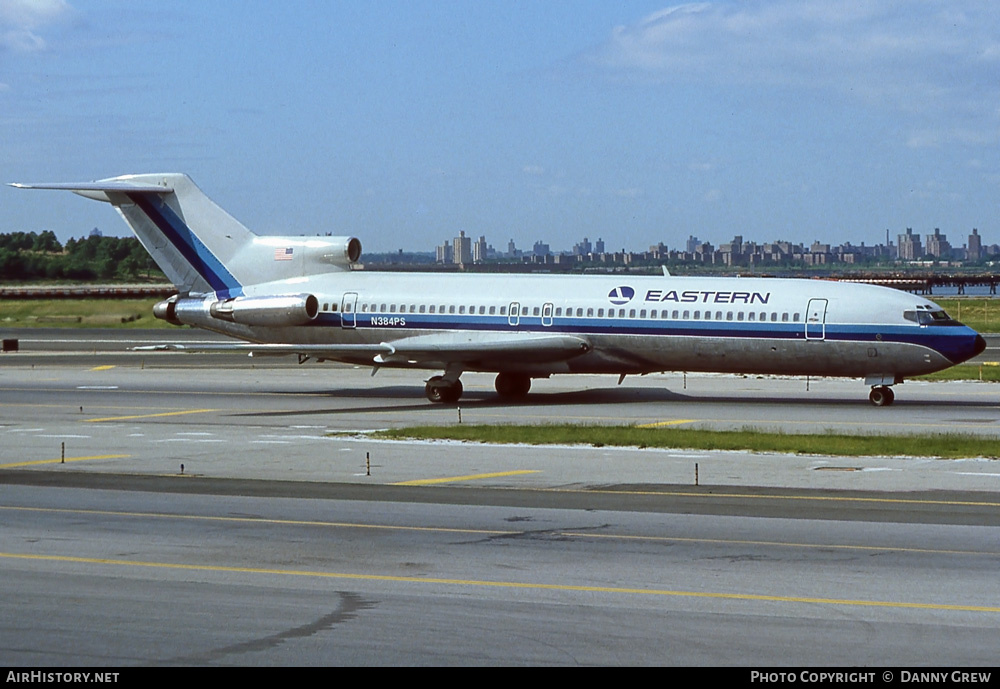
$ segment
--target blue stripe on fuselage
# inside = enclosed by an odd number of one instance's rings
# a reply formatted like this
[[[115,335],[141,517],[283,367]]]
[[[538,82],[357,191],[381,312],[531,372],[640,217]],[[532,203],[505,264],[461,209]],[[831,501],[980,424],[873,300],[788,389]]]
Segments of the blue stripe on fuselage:
[[[241,284],[185,223],[163,200],[158,194],[128,193],[127,195],[147,216],[188,262],[222,299],[239,296],[243,293]]]
[[[460,330],[506,332],[556,333],[574,335],[629,335],[667,337],[671,336],[713,338],[804,340],[804,324],[800,322],[763,322],[705,321],[657,319],[616,320],[600,318],[556,317],[552,326],[542,326],[538,316],[521,316],[519,326],[510,326],[506,316],[462,316],[435,314],[357,312],[356,317],[357,329],[377,329],[389,336],[395,330],[426,330],[437,331]],[[976,355],[976,333],[965,326],[926,326],[844,325],[827,323],[824,340],[830,341],[881,344],[905,343],[926,347],[935,351],[953,362],[960,362]],[[324,313],[309,325],[341,327],[340,314]],[[372,317],[405,319],[405,324],[394,326],[371,325]],[[818,338],[810,342],[823,342]]]

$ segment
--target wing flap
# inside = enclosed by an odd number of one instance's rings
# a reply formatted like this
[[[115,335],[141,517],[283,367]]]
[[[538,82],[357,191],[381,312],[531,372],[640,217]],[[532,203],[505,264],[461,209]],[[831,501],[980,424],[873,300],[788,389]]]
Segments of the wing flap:
[[[173,343],[135,347],[132,351],[175,351],[191,353],[230,352],[246,353],[253,356],[305,355],[316,358],[337,359],[347,357],[356,357],[370,354],[374,356],[392,351],[392,347],[386,343],[374,344],[338,345],[334,344],[297,344],[234,342],[233,343],[181,344]]]
[[[133,351],[228,352],[243,352],[254,356],[303,355],[318,359],[353,360],[370,356],[374,365],[399,364],[421,365],[440,364],[471,364],[489,362],[493,364],[543,363],[566,360],[590,352],[591,346],[587,341],[579,337],[564,335],[542,335],[511,333],[472,333],[453,332],[411,337],[389,342],[366,344],[312,344],[235,342],[231,343],[181,344],[167,344],[136,347]]]
[[[429,362],[470,363],[487,361],[513,363],[537,363],[567,360],[590,351],[590,344],[582,338],[565,335],[543,335],[512,333],[446,333],[418,336],[390,342],[393,352],[376,356],[376,363]]]

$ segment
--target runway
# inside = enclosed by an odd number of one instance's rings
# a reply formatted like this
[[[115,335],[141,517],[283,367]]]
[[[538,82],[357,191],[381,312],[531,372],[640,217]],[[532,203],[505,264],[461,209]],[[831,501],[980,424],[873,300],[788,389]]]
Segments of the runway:
[[[368,370],[221,355],[140,354],[94,348],[88,353],[25,350],[0,357],[0,570],[6,589],[0,604],[0,652],[12,665],[624,665],[993,665],[1000,649],[1000,606],[994,579],[1000,556],[1000,464],[982,459],[849,458],[577,447],[545,448],[375,442],[359,434],[331,437],[327,433],[423,423],[458,423],[458,410],[425,401],[420,371]],[[465,376],[462,422],[658,423],[708,428],[744,427],[876,432],[961,431],[995,442],[1000,423],[997,387],[986,383],[905,383],[891,408],[872,409],[859,381],[785,379],[670,375],[637,378],[561,377],[536,382],[535,394],[519,406],[498,405],[489,376]]]

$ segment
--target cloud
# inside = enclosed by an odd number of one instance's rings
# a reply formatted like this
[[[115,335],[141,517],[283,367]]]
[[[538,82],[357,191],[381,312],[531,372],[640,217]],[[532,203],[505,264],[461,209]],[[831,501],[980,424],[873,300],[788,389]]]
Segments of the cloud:
[[[39,33],[42,29],[64,19],[71,13],[72,9],[65,0],[0,0],[0,50],[9,50],[19,52],[33,52],[45,49],[47,44]]]
[[[634,24],[615,28],[607,41],[583,56],[585,62],[619,78],[642,81],[755,87],[760,86],[824,89],[913,112],[924,112],[945,107],[951,112],[993,110],[1000,99],[1000,14],[989,0],[958,3],[939,0],[869,2],[846,0],[776,0],[753,2],[720,1],[674,6],[651,14]]]

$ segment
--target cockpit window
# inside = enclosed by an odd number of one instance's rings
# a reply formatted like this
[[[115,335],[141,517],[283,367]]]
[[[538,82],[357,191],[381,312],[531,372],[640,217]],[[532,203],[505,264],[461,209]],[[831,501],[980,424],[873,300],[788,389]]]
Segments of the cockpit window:
[[[962,325],[957,321],[951,319],[944,310],[939,309],[937,310],[929,310],[907,311],[903,313],[904,318],[917,323],[922,326],[931,325],[943,326]]]

